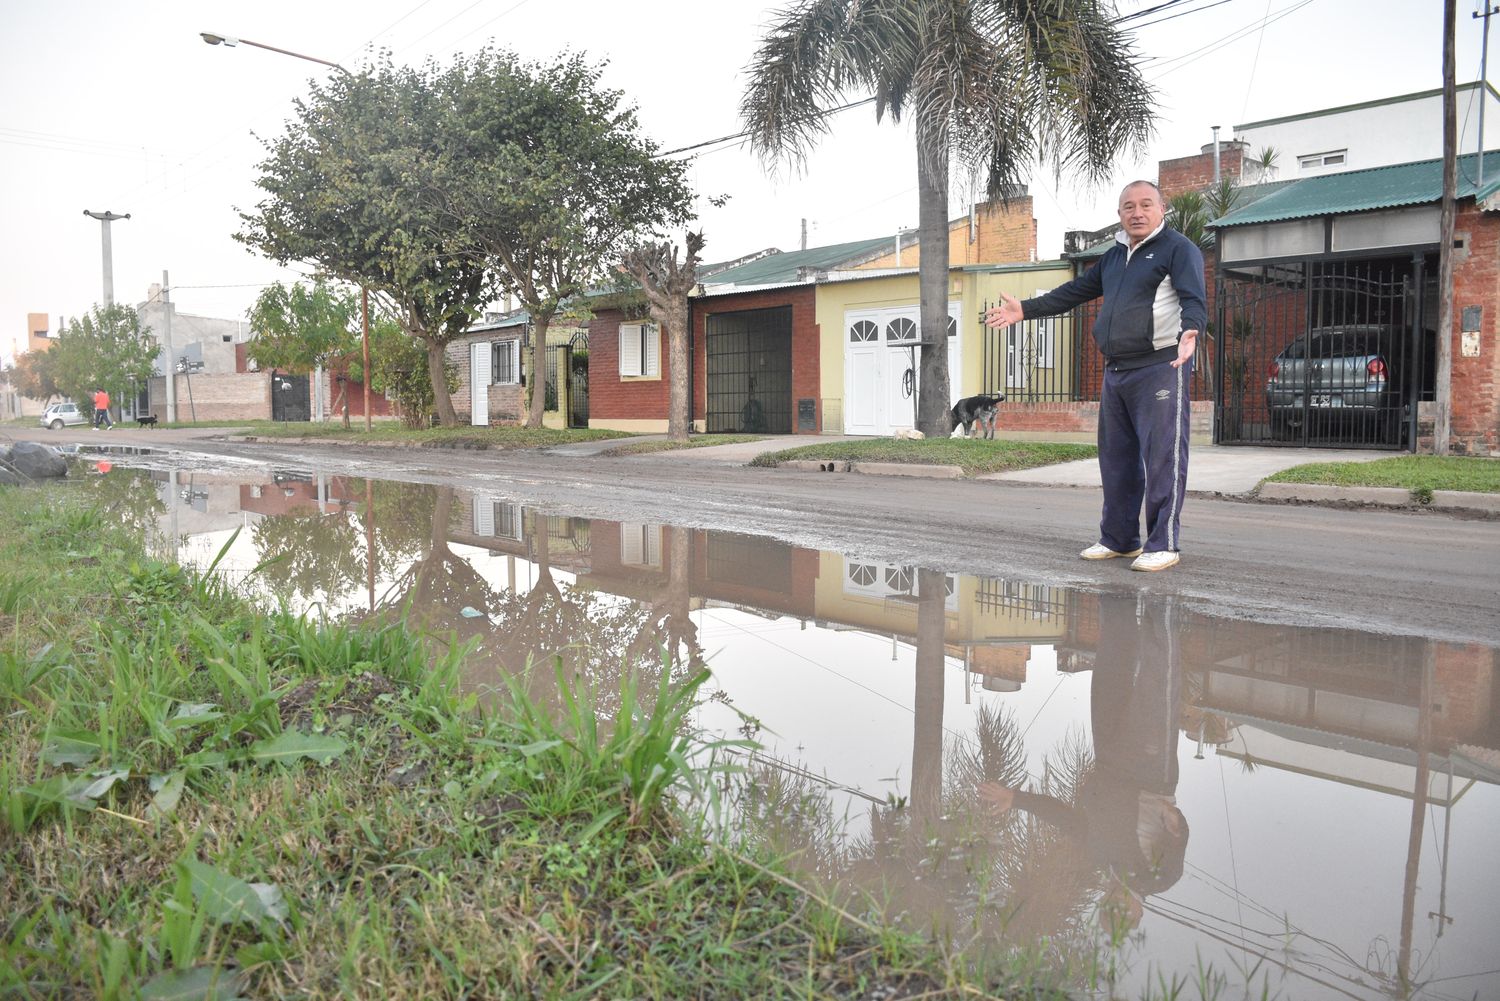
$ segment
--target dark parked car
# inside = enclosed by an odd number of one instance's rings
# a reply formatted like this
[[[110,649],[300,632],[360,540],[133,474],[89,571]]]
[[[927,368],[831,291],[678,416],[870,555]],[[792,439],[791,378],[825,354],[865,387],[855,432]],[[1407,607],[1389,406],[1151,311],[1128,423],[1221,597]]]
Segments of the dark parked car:
[[[1338,437],[1352,443],[1400,443],[1405,404],[1401,374],[1401,329],[1381,324],[1315,328],[1288,344],[1270,364],[1265,388],[1272,435],[1283,440],[1300,437],[1305,423],[1309,437]]]

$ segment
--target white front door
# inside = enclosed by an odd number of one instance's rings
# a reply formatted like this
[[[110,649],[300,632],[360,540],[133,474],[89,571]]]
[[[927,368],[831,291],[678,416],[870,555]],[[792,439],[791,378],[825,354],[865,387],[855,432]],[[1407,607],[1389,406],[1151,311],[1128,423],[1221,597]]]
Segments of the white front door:
[[[920,330],[920,309],[915,305],[878,309],[852,310],[845,313],[845,433],[859,435],[889,435],[898,429],[914,427],[914,400],[919,387],[920,354],[917,342]],[[947,338],[951,402],[961,398],[961,338],[955,335]],[[956,330],[962,303],[950,300],[948,312],[951,328]]]
[[[470,373],[471,425],[478,426],[489,426],[489,410],[488,389],[491,377],[491,344],[487,342],[471,343]]]

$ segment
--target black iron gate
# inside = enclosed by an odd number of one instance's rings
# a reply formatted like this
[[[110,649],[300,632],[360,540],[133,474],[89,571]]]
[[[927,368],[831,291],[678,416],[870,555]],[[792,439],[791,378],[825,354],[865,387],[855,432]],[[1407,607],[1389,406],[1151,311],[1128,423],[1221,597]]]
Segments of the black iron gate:
[[[569,343],[567,399],[567,427],[587,428],[589,423],[589,336],[586,330],[575,334]]]
[[[271,415],[273,421],[296,422],[305,422],[311,419],[309,380],[307,375],[294,375],[273,371],[271,375]]]
[[[776,308],[709,315],[706,328],[707,374],[706,432],[741,432],[787,434],[792,433],[791,359],[792,307]]]
[[[1215,440],[1222,443],[1298,445],[1400,449],[1414,441],[1417,403],[1431,379],[1429,355],[1434,338],[1424,331],[1422,296],[1424,261],[1417,259],[1319,260],[1270,265],[1219,274],[1213,328],[1200,346],[1208,348],[1215,387]]]

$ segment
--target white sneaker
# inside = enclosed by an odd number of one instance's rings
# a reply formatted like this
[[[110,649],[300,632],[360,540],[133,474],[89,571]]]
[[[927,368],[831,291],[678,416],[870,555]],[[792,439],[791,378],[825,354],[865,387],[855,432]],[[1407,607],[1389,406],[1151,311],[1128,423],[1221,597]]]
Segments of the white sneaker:
[[[1180,560],[1180,553],[1172,551],[1156,551],[1141,554],[1132,563],[1130,568],[1136,571],[1153,572],[1167,569],[1178,564]]]
[[[1123,557],[1134,557],[1139,555],[1142,550],[1138,548],[1128,552],[1120,552],[1112,550],[1100,543],[1095,543],[1084,550],[1079,554],[1083,559],[1092,560],[1099,560]]]

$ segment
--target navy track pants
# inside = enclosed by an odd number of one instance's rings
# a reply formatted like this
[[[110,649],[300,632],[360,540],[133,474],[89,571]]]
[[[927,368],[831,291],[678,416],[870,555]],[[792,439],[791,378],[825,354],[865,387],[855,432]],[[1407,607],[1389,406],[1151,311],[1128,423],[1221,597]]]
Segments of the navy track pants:
[[[1180,513],[1187,486],[1191,361],[1178,369],[1165,362],[1138,369],[1118,371],[1106,366],[1098,422],[1099,461],[1104,497],[1099,542],[1113,550],[1126,553],[1142,547],[1146,552],[1179,551]],[[1141,509],[1145,503],[1146,540],[1141,544]]]

